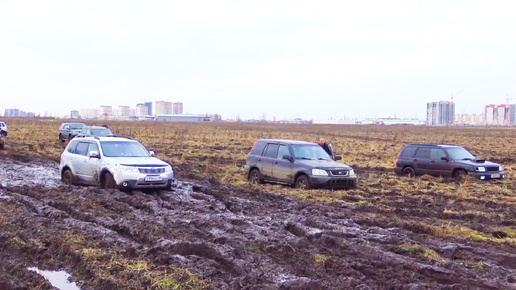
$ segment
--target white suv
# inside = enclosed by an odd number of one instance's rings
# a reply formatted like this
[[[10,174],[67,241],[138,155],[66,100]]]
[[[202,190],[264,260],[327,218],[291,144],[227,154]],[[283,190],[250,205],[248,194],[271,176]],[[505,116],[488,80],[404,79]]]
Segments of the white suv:
[[[155,157],[152,151],[148,151],[142,144],[128,137],[83,137],[79,136],[71,140],[61,155],[60,162],[60,172],[62,181],[67,184],[77,184],[98,185],[102,188],[118,188],[124,190],[144,188],[170,188],[174,180],[173,169],[169,164]]]
[[[0,121],[0,130],[1,134],[4,134],[2,135],[7,136],[8,129],[7,128],[7,124],[4,122]]]

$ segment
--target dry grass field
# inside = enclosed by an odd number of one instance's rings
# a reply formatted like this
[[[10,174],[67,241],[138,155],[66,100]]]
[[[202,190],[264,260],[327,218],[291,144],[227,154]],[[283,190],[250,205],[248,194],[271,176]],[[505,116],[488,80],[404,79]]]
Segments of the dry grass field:
[[[276,195],[288,196],[309,203],[338,205],[351,210],[356,215],[358,224],[383,228],[400,228],[413,234],[414,242],[389,245],[395,253],[415,258],[444,263],[456,260],[468,267],[487,271],[488,264],[475,256],[452,257],[444,250],[438,250],[443,245],[433,245],[430,240],[453,242],[515,254],[516,248],[516,128],[493,127],[489,128],[405,126],[263,124],[220,123],[198,124],[155,122],[138,122],[104,121],[115,134],[130,136],[139,141],[160,158],[172,164],[178,178],[184,180],[207,181],[211,184],[226,184],[246,192],[266,192]],[[314,141],[322,135],[332,144],[344,163],[353,167],[359,178],[357,188],[352,190],[313,190],[305,191],[279,185],[249,185],[244,174],[245,157],[258,138],[276,138]],[[467,179],[461,182],[451,179],[424,176],[412,179],[397,177],[393,171],[395,160],[403,144],[428,142],[458,144],[466,147],[479,157],[503,164],[508,176],[506,180],[482,181]],[[0,156],[26,162],[37,159],[57,162],[65,144],[58,142],[57,131],[61,120],[42,120],[8,119],[9,135],[5,145],[6,150],[0,152]],[[324,263],[329,257],[317,253],[313,259],[318,263]]]

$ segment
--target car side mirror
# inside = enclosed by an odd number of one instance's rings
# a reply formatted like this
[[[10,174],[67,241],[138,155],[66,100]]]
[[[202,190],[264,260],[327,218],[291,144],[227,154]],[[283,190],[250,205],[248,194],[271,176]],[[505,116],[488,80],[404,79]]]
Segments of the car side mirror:
[[[289,160],[292,164],[293,160],[293,157],[289,155],[283,155],[282,159],[284,159]]]
[[[449,158],[445,156],[443,156],[442,155],[441,160],[445,160],[447,163],[449,160]]]
[[[149,153],[153,158],[155,156],[155,152],[153,151],[149,151]]]
[[[342,156],[340,155],[336,155],[335,158],[336,162],[338,160],[342,160]]]
[[[100,160],[99,152],[97,151],[90,151],[88,155],[90,158],[99,158]]]

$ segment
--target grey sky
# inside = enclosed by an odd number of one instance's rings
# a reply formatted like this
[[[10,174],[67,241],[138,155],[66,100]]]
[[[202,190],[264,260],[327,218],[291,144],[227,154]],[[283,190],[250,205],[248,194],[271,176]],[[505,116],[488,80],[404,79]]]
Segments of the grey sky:
[[[516,102],[516,22],[514,1],[245,1],[14,1],[1,0],[0,5],[0,110],[14,107],[27,111],[63,115],[74,109],[97,107],[101,105],[134,105],[138,102],[163,100],[184,102],[185,111],[191,113],[219,113],[225,118],[260,118],[264,112],[266,117],[318,119],[350,117],[424,117],[427,101],[449,100],[454,93],[457,113],[481,113],[484,105],[505,103],[507,96]]]

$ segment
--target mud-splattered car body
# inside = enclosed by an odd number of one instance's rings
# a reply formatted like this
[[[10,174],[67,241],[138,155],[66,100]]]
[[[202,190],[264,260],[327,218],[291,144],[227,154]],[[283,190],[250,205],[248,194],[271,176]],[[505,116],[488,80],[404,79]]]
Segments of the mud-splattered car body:
[[[61,155],[60,164],[60,172],[62,181],[68,184],[75,184],[98,185],[103,188],[137,189],[142,188],[169,188],[175,179],[172,167],[167,163],[155,157],[152,151],[148,152],[143,145],[133,139],[125,137],[86,137],[78,136],[69,143]]]
[[[293,185],[297,188],[304,188],[308,189],[313,187],[330,188],[352,188],[356,187],[357,177],[351,167],[345,164],[335,161],[317,144],[309,142],[293,140],[269,139],[261,139],[256,142],[248,155],[246,162],[246,171],[247,177],[251,183],[261,183],[265,181],[269,182]]]

